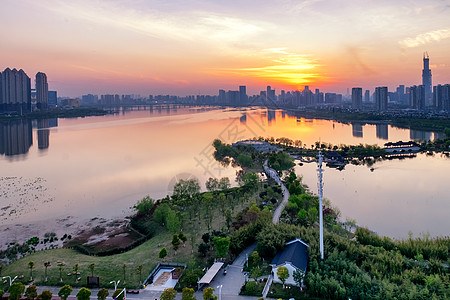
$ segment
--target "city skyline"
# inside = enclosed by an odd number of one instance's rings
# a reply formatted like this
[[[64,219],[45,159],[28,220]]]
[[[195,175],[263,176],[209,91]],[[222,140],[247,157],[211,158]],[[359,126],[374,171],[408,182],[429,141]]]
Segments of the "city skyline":
[[[408,86],[421,84],[422,54],[428,51],[434,85],[447,83],[450,76],[450,22],[447,17],[450,7],[443,1],[430,1],[425,4],[418,1],[375,2],[365,1],[341,1],[334,3],[312,0],[296,2],[292,1],[236,2],[218,3],[207,1],[153,1],[126,3],[119,1],[84,1],[70,2],[46,0],[40,2],[21,0],[3,2],[0,17],[4,26],[10,29],[1,33],[3,64],[0,68],[20,68],[30,75],[43,71],[47,74],[49,87],[60,95],[72,97],[88,93],[150,94],[167,93],[180,96],[202,94],[216,94],[219,89],[234,90],[236,86],[247,85],[247,94],[255,94],[269,85],[276,90],[302,90],[305,85],[325,91],[336,91],[344,94],[347,88],[356,87],[373,90],[378,86],[387,86],[391,91],[400,84]]]

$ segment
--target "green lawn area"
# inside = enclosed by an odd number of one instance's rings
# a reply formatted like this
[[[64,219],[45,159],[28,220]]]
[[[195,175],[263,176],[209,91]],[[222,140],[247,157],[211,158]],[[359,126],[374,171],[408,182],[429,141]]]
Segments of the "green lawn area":
[[[149,274],[158,263],[162,261],[158,256],[159,252],[164,246],[169,254],[164,258],[164,262],[172,262],[185,263],[189,266],[206,264],[206,260],[197,259],[197,248],[201,241],[202,234],[208,232],[204,217],[200,214],[191,219],[184,217],[183,232],[187,238],[185,248],[181,244],[176,254],[171,243],[173,233],[163,229],[150,239],[139,246],[127,252],[110,256],[101,257],[84,255],[74,250],[65,248],[40,251],[27,256],[3,267],[1,271],[1,276],[24,276],[20,281],[28,284],[30,277],[30,270],[28,266],[30,260],[34,262],[33,274],[34,284],[41,285],[61,286],[67,284],[74,286],[87,286],[86,277],[91,275],[89,264],[95,264],[93,274],[100,277],[100,286],[108,288],[114,287],[108,282],[120,280],[120,288],[126,281],[126,288],[136,288],[140,286],[140,281],[144,281]],[[213,210],[213,219],[211,225],[211,230],[222,230],[225,226],[225,219],[216,206]],[[257,193],[243,203],[237,204],[234,210],[234,215],[255,197]],[[45,283],[45,262],[50,262],[51,266],[47,270],[48,281]],[[78,264],[79,275],[67,275],[73,272],[74,264]],[[60,273],[58,262],[66,263],[62,268],[62,276],[63,282],[60,282]],[[0,289],[7,290],[8,285],[0,281]],[[140,279],[137,269],[140,264],[143,268]],[[125,279],[124,276],[124,264],[125,266]],[[82,279],[77,282],[77,278]]]
[[[163,232],[137,247],[125,253],[104,257],[87,256],[70,249],[62,249],[46,250],[35,253],[4,267],[2,271],[2,276],[9,275],[9,276],[24,275],[24,279],[20,280],[24,283],[30,279],[30,270],[27,265],[32,260],[35,264],[33,270],[33,275],[34,283],[40,285],[56,285],[69,284],[73,286],[81,286],[86,285],[86,276],[92,275],[88,265],[94,263],[95,265],[93,274],[100,277],[100,284],[105,287],[112,286],[108,283],[113,280],[121,280],[121,285],[125,281],[127,287],[132,288],[138,287],[140,279],[137,270],[138,265],[143,265],[142,280],[144,280],[160,260],[157,255],[162,247],[167,247],[168,254],[164,261],[182,262],[187,263],[192,257],[190,242],[186,241],[186,247],[181,246],[176,255],[171,245],[171,240],[172,234],[167,232]],[[47,268],[48,280],[47,284],[44,281],[45,271],[44,264],[47,260],[51,262],[51,267]],[[60,282],[60,272],[57,263],[59,261],[66,263],[62,268],[62,273],[63,283]],[[78,271],[81,275],[74,275],[68,276],[67,274],[72,272],[75,264],[78,264]],[[77,277],[81,277],[80,282],[76,282]],[[4,289],[7,286],[3,284],[0,288]],[[124,277],[124,264],[125,266],[125,280]]]

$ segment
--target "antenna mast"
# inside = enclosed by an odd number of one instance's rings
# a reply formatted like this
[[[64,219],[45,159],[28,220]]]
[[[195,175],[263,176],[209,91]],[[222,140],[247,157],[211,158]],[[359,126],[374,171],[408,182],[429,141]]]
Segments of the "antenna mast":
[[[320,236],[320,251],[322,261],[324,258],[324,254],[323,235],[323,204],[322,206],[323,198],[323,181],[322,183],[323,175],[323,171],[322,167],[323,157],[322,153],[319,149],[318,162],[318,184],[319,204],[319,216]]]

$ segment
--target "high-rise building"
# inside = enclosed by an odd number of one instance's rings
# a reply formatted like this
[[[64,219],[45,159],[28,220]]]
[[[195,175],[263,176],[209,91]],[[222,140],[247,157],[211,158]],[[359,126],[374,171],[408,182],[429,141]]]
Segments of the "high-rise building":
[[[386,87],[376,87],[375,92],[375,109],[378,111],[386,111],[388,107],[388,88]]]
[[[0,111],[16,111],[21,114],[25,112],[31,111],[31,80],[27,75],[22,69],[18,71],[15,69],[6,68],[3,72],[0,73]]]
[[[364,100],[366,103],[370,102],[370,90],[365,90],[365,93]]]
[[[422,84],[425,88],[425,97],[426,105],[432,105],[432,76],[431,71],[429,67],[429,58],[428,53],[424,53],[423,58],[422,82]]]
[[[425,89],[424,85],[420,85],[418,86],[411,86],[409,89],[409,104],[410,108],[421,110],[425,109]]]
[[[55,108],[57,105],[57,91],[48,91],[48,107]]]
[[[37,108],[41,110],[45,110],[48,109],[48,88],[47,77],[45,73],[39,72],[36,75],[35,88],[36,86],[36,102]]]
[[[219,96],[218,98],[219,104],[225,104],[226,102],[226,91],[222,89],[220,89],[219,92]]]
[[[248,97],[246,91],[246,86],[239,86],[239,104],[242,105],[247,105],[248,103]]]
[[[362,108],[362,88],[354,87],[356,88],[352,88],[352,107],[355,109],[361,110]]]
[[[450,84],[440,85],[439,83],[439,85],[433,87],[433,100],[434,104],[438,110],[449,111],[450,111]]]
[[[274,89],[271,89],[271,86],[267,86],[266,100],[268,101],[268,105],[274,104],[276,100],[275,91]]]

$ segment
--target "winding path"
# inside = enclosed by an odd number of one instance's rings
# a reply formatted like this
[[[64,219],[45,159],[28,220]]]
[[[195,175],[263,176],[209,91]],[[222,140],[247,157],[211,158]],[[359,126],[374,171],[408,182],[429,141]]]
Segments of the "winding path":
[[[263,165],[265,173],[271,178],[275,180],[277,184],[281,185],[283,195],[283,199],[275,211],[273,215],[273,220],[271,221],[275,224],[278,224],[282,212],[286,206],[287,205],[290,194],[288,190],[284,184],[276,171],[268,166],[268,160],[266,160]]]

